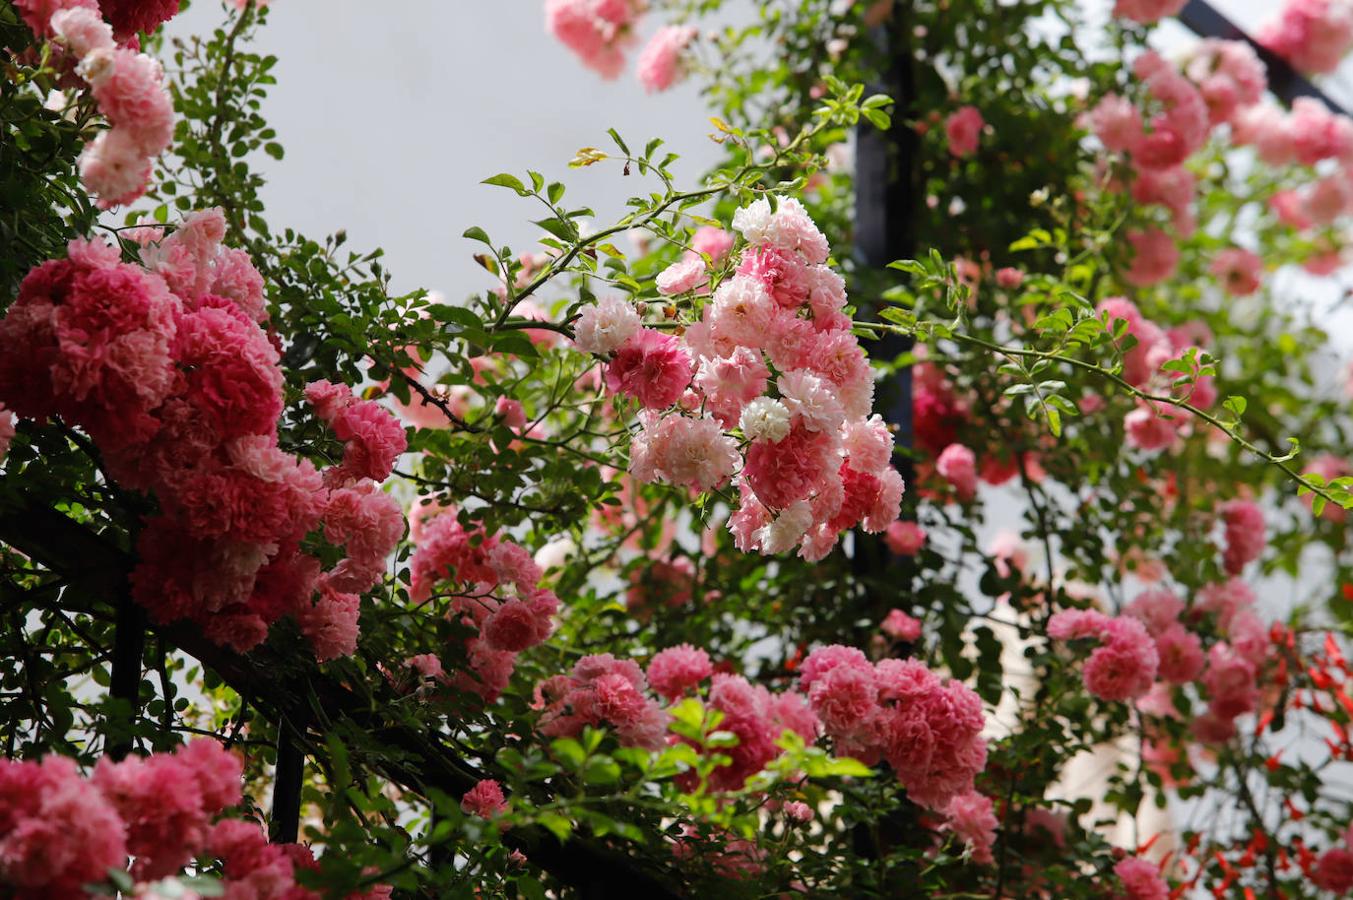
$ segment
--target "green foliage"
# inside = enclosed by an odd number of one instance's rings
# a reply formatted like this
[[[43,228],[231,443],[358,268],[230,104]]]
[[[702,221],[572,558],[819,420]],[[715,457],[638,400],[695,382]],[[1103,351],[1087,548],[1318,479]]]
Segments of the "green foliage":
[[[271,220],[261,201],[260,156],[285,160],[281,136],[260,114],[278,60],[249,49],[267,10],[234,11],[213,35],[166,43],[178,129],[145,204],[110,226],[80,189],[74,161],[98,122],[78,92],[59,114],[44,104],[57,75],[8,2],[0,3],[0,43],[14,55],[0,88],[0,298],[8,302],[25,272],[79,235],[175,221],[194,209],[221,207],[231,244],[247,250],[262,274],[288,385],[281,445],[324,466],[344,452],[301,402],[301,389],[316,378],[344,382],[414,413],[395,491],[533,549],[568,540],[545,577],[567,606],[549,643],[524,655],[498,704],[417,678],[402,661],[428,652],[463,670],[465,628],[449,594],[409,599],[409,540],[363,604],[361,647],[354,657],[315,667],[289,625],[248,658],[196,658],[164,627],[144,644],[134,696],[109,697],[113,648],[128,611],[116,590],[152,501],[110,482],[89,439],[59,421],[21,424],[0,480],[3,604],[0,736],[8,758],[63,752],[89,765],[111,748],[170,749],[188,734],[213,733],[248,753],[246,809],[265,807],[280,732],[299,729],[307,761],[304,838],[327,851],[304,883],[339,897],[384,882],[409,895],[563,897],[572,888],[538,860],[597,851],[620,867],[659,873],[691,896],[932,896],[1104,896],[1115,856],[1092,815],[1131,814],[1167,796],[1161,769],[1123,764],[1096,803],[1050,799],[1072,758],[1109,742],[1182,741],[1204,698],[1176,688],[1177,722],[1086,695],[1076,648],[1046,641],[1047,619],[1060,607],[1122,607],[1126,572],[1160,559],[1192,606],[1201,587],[1225,579],[1216,539],[1217,504],[1244,489],[1274,507],[1262,574],[1296,573],[1317,553],[1332,571],[1291,613],[1292,646],[1274,652],[1298,680],[1320,627],[1349,635],[1353,608],[1338,593],[1352,580],[1342,524],[1321,513],[1353,506],[1353,480],[1307,470],[1317,452],[1348,453],[1347,403],[1320,386],[1327,337],[1309,312],[1273,297],[1221,298],[1206,267],[1243,209],[1273,264],[1302,261],[1313,246],[1280,227],[1264,203],[1283,177],[1258,167],[1230,167],[1220,145],[1195,158],[1201,228],[1185,240],[1182,272],[1164,288],[1136,289],[1124,281],[1124,232],[1157,216],[1110,190],[1079,125],[1074,79],[1093,97],[1127,89],[1122,62],[1139,35],[1113,29],[1115,60],[1091,60],[1078,5],[1067,0],[902,4],[880,23],[873,3],[758,3],[753,22],[725,26],[703,44],[697,64],[724,159],[694,187],[678,186],[664,143],[609,131],[568,159],[483,179],[545,233],[526,253],[473,226],[463,236],[494,287],[450,301],[392,291],[380,250],[350,249],[344,231],[315,239]],[[673,331],[695,323],[702,299],[661,296],[655,276],[689,249],[696,227],[727,222],[738,206],[774,194],[803,196],[849,277],[856,330],[888,377],[922,362],[969,406],[951,436],[1008,471],[1024,559],[992,550],[988,508],[952,497],[927,469],[937,449],[899,433],[898,462],[912,468],[903,513],[933,535],[914,557],[899,559],[862,533],[821,563],[736,553],[721,520],[736,496],[636,484],[624,475],[636,410],[600,387],[597,362],[566,342],[579,307],[618,294]],[[890,770],[784,732],[773,764],[735,791],[710,784],[740,747],[723,714],[695,695],[672,707],[671,742],[657,750],[630,747],[602,728],[551,740],[540,735],[536,685],[601,651],[640,662],[679,642],[697,645],[759,686],[787,690],[806,651],[827,642],[866,647],[874,658],[911,656],[972,686],[1004,723],[978,788],[996,800],[1001,823],[994,866],[976,866],[949,833],[939,837]],[[1300,796],[1325,835],[1347,818],[1348,803],[1324,796],[1318,763],[1274,759],[1263,735],[1246,733],[1217,748],[1215,778],[1174,789],[1201,809],[1249,796],[1197,839],[1228,852],[1246,829],[1272,821],[1279,796]],[[853,132],[908,145],[912,244],[884,271],[865,270],[852,251],[855,180],[839,154]],[[1167,386],[1131,384],[1123,373],[1136,341],[1099,303],[1121,293],[1163,327],[1204,328],[1213,338],[1163,363]],[[589,231],[594,212],[556,180],[566,167],[615,167],[637,185],[623,217]],[[1126,448],[1123,416],[1148,400],[1191,423],[1174,452],[1153,456]],[[976,155],[956,159],[945,146],[943,117],[964,103],[979,106],[988,124]],[[510,802],[492,821],[463,813],[459,795],[480,776],[501,780]],[[91,545],[43,556],[36,507],[81,530]],[[915,646],[884,638],[878,624],[895,607],[925,622]],[[679,19],[720,11],[720,0],[655,3]],[[777,812],[785,802],[807,802],[818,818],[798,827]],[[1048,812],[1067,818],[1064,848],[1035,825]],[[215,881],[186,878],[159,891],[213,894]],[[516,400],[531,427],[513,431],[499,407]],[[1021,269],[1021,285],[1003,288],[990,276],[1004,265]],[[621,234],[646,231],[646,250],[621,250]],[[1195,629],[1210,644],[1227,636],[1201,615]],[[1211,382],[1222,400],[1208,410],[1195,400]],[[709,260],[716,283],[733,265]],[[1283,821],[1274,840],[1300,833]]]
[[[98,213],[78,182],[75,165],[94,111],[88,100],[71,104],[68,108],[49,108],[44,102],[58,81],[46,44],[37,44],[10,1],[0,3],[0,44],[12,54],[7,75],[0,83],[0,211],[0,297],[13,296],[23,275],[35,265],[61,253],[69,239],[89,233]]]

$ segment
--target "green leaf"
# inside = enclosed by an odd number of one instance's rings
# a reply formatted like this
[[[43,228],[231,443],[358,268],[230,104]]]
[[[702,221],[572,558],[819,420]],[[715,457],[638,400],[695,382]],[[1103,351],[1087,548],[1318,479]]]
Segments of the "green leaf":
[[[554,756],[567,765],[576,770],[582,766],[586,758],[586,752],[580,743],[572,738],[560,738],[553,741],[550,746]]]
[[[888,131],[891,127],[892,120],[889,114],[877,109],[863,109],[861,115],[880,131]]]
[[[691,726],[697,729],[702,727],[704,720],[704,707],[700,700],[693,698],[686,698],[669,710],[675,722]]]
[[[630,156],[630,150],[614,128],[608,128],[607,133],[625,156]]]
[[[539,354],[535,346],[527,335],[523,331],[513,330],[498,333],[491,335],[489,341],[495,351],[513,354],[520,357],[530,359],[537,358]]]
[[[1040,331],[1049,331],[1059,334],[1067,332],[1073,326],[1073,317],[1071,311],[1065,308],[1059,308],[1050,313],[1039,317],[1035,323],[1035,328]]]
[[[620,780],[621,769],[618,763],[609,756],[603,754],[588,758],[583,771],[583,779],[587,784],[602,785],[614,784]]]
[[[915,314],[896,307],[886,307],[878,311],[879,317],[892,323],[903,326],[910,329],[915,327],[917,320]]]
[[[571,835],[573,828],[571,821],[564,816],[554,812],[543,812],[535,820],[550,831],[562,842],[567,841]]]
[[[1295,437],[1289,437],[1285,439],[1291,448],[1288,453],[1280,457],[1276,457],[1271,461],[1276,462],[1287,462],[1301,454],[1301,447],[1300,440]]]
[[[109,879],[120,891],[127,892],[133,892],[135,889],[135,884],[128,873],[122,869],[118,868],[110,868],[107,874]]]
[[[1055,408],[1049,405],[1044,408],[1050,431],[1054,437],[1060,437],[1062,432],[1061,423],[1061,413]]]
[[[466,307],[441,304],[436,304],[428,308],[428,313],[430,317],[437,321],[461,327],[448,329],[457,332],[466,328],[483,329],[484,321],[474,312]]]
[[[485,184],[505,187],[514,191],[520,196],[526,196],[530,193],[521,181],[513,175],[506,173],[501,173],[485,179],[480,183]]]
[[[824,774],[829,776],[864,778],[873,776],[874,772],[870,767],[855,759],[847,757],[829,759],[824,766]]]
[[[539,879],[529,876],[515,878],[513,882],[519,894],[526,900],[545,900],[546,896],[544,885]]]
[[[569,219],[552,218],[534,221],[534,223],[556,237],[571,243],[577,239],[578,233],[576,226]]]

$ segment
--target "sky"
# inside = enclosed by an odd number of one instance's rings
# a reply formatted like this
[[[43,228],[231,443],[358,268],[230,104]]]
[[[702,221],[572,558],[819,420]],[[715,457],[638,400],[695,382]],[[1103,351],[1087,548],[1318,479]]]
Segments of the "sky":
[[[489,277],[470,258],[482,248],[461,237],[474,224],[518,250],[527,250],[541,231],[528,220],[541,218],[542,207],[479,181],[502,171],[523,176],[528,167],[568,186],[569,207],[591,207],[602,224],[623,215],[625,199],[643,190],[636,175],[625,179],[614,165],[569,171],[567,164],[581,146],[611,147],[605,130],[614,126],[632,148],[660,136],[683,159],[675,165],[679,183],[693,183],[719,156],[703,101],[689,82],[654,98],[645,94],[629,72],[610,83],[585,68],[545,30],[541,0],[503,0],[497,3],[406,0],[381,4],[381,16],[372,16],[372,3],[353,0],[275,0],[255,46],[259,52],[277,54],[277,81],[263,110],[287,150],[284,161],[259,160],[269,182],[263,196],[274,228],[290,225],[315,238],[345,227],[352,248],[383,247],[396,290],[436,289],[453,298],[486,289]],[[207,34],[224,19],[216,0],[199,0],[170,24],[170,34]]]

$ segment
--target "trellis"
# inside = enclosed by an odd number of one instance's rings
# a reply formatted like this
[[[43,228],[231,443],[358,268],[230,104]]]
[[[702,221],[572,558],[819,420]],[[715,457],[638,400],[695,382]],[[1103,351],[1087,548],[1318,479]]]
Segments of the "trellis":
[[[413,791],[459,797],[487,774],[465,763],[438,737],[383,718],[341,681],[320,671],[313,662],[286,659],[264,647],[244,656],[209,642],[194,625],[150,626],[160,639],[208,666],[277,727],[279,738],[270,831],[274,840],[296,840],[307,748],[323,747],[326,723],[342,721],[381,740],[391,753],[375,767],[383,777]],[[128,580],[133,561],[130,553],[60,512],[34,505],[16,491],[0,497],[0,539],[61,576],[61,595],[47,599],[45,589],[23,592],[9,585],[0,588],[7,603],[60,604],[68,610],[83,598],[107,598],[78,610],[115,618],[110,692],[137,715],[148,624],[143,611],[131,601]],[[857,133],[855,244],[860,264],[874,269],[915,254],[915,210],[921,198],[914,165],[920,140],[910,123],[915,121],[915,72],[906,28],[882,29],[874,35],[891,62],[874,89],[895,98],[894,124],[886,134],[867,126]],[[503,840],[586,898],[680,898],[672,882],[631,855],[578,835],[562,843],[541,828],[517,828],[505,835]],[[1344,109],[1283,60],[1254,41],[1204,0],[1190,0],[1178,20],[1199,36],[1245,40],[1267,66],[1270,89],[1284,102],[1311,96],[1339,114]],[[884,418],[895,428],[899,447],[913,446],[911,372],[904,368],[881,401]],[[892,334],[874,343],[874,353],[891,359],[910,348],[910,340]],[[889,565],[886,555],[871,551],[857,557],[871,565]],[[109,753],[118,758],[133,749],[129,740],[110,744]]]
[[[890,95],[895,101],[892,127],[886,134],[864,123],[856,132],[855,241],[857,261],[867,268],[881,269],[890,262],[913,257],[918,247],[915,210],[922,199],[915,161],[920,139],[911,124],[918,120],[910,29],[905,26],[907,16],[897,13],[890,24],[876,29],[872,37],[878,49],[891,65],[871,91]],[[1344,108],[1274,52],[1263,46],[1204,0],[1189,0],[1177,20],[1199,37],[1243,41],[1253,49],[1266,67],[1269,89],[1287,106],[1301,96],[1318,100],[1334,113],[1345,114]],[[880,396],[881,414],[895,431],[897,445],[907,451],[914,447],[911,368],[904,368]],[[891,333],[871,343],[871,355],[889,360],[912,348],[912,340]],[[910,462],[903,473],[910,483]]]

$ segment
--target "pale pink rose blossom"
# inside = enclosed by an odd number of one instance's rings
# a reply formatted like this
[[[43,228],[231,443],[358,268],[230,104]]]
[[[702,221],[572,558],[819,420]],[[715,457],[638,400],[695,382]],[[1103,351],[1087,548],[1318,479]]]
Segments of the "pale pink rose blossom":
[[[1090,127],[1106,149],[1112,152],[1125,152],[1131,149],[1141,137],[1143,132],[1143,124],[1141,114],[1130,100],[1115,94],[1108,94],[1102,98],[1090,113],[1089,117]]]
[[[978,480],[975,455],[972,450],[960,444],[951,444],[937,457],[936,470],[954,489],[959,501],[968,502],[975,496]]]
[[[880,626],[883,632],[894,639],[903,641],[914,642],[920,637],[923,623],[899,609],[891,609]]]
[[[1178,267],[1180,252],[1173,238],[1156,227],[1127,231],[1126,237],[1133,250],[1131,265],[1122,277],[1133,286],[1145,287],[1157,284],[1170,278]]]
[[[634,41],[634,28],[644,7],[642,0],[546,0],[545,9],[547,27],[559,40],[579,57],[585,65],[609,80],[617,77],[624,68],[624,52]]]
[[[1263,261],[1256,253],[1239,247],[1229,247],[1218,252],[1209,270],[1222,284],[1226,291],[1233,296],[1247,296],[1256,292],[1261,285],[1264,269]]]
[[[978,146],[980,135],[985,123],[979,110],[975,106],[968,105],[962,107],[947,118],[944,126],[950,154],[960,158],[968,156],[975,152]]]
[[[641,327],[641,318],[632,305],[618,297],[608,297],[582,309],[574,326],[576,344],[583,351],[604,356],[613,352],[635,335]]]
[[[637,61],[637,77],[648,93],[665,91],[685,76],[685,68],[683,55],[689,45],[697,36],[697,29],[691,26],[668,25],[661,28],[653,36],[640,54]]]
[[[685,257],[669,266],[658,275],[655,281],[659,293],[668,296],[686,293],[706,283],[707,279],[703,259],[693,255]]]
[[[1310,73],[1328,73],[1334,71],[1353,45],[1353,7],[1343,0],[1288,0],[1278,18],[1267,23],[1258,33],[1259,42],[1290,62],[1299,70]]]
[[[1115,16],[1126,18],[1141,24],[1152,24],[1163,18],[1176,15],[1184,6],[1186,0],[1116,0],[1113,12]]]
[[[914,556],[924,545],[926,538],[926,531],[915,522],[905,521],[895,521],[889,525],[885,534],[885,540],[889,548],[893,553],[904,556]]]
[[[698,228],[692,238],[691,247],[695,252],[709,256],[714,263],[720,262],[730,251],[734,242],[733,236],[723,229],[713,226],[706,225]]]

